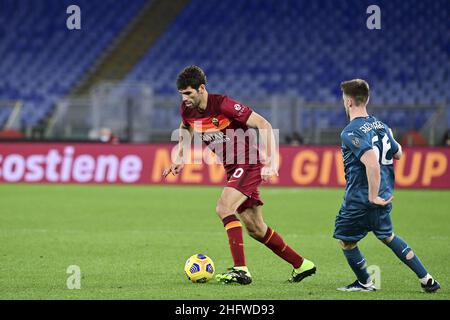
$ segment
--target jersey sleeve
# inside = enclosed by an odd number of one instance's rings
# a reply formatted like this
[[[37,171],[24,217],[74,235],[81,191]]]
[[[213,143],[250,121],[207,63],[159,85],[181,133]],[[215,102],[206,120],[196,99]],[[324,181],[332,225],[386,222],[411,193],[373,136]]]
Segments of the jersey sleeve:
[[[360,130],[356,130],[352,131],[344,131],[341,135],[342,143],[351,150],[351,151],[359,160],[364,153],[368,150],[372,149],[372,144],[370,140],[369,142],[369,137]]]
[[[245,124],[250,116],[253,110],[251,108],[236,101],[227,97],[225,97],[220,106],[221,112],[224,115],[228,118],[239,122]]]

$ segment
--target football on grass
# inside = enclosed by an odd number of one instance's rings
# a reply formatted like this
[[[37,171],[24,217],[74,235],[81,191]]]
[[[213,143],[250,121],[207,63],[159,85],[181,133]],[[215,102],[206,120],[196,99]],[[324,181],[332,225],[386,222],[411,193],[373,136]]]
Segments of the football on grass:
[[[205,283],[210,280],[213,276],[215,271],[214,264],[211,258],[203,254],[195,254],[188,258],[185,264],[184,270],[186,275],[189,280],[195,283]]]

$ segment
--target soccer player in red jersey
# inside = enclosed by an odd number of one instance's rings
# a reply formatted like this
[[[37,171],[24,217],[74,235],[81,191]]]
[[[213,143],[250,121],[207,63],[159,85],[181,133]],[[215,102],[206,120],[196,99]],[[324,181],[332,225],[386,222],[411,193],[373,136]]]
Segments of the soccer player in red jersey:
[[[204,143],[213,150],[223,164],[227,175],[227,182],[217,203],[216,211],[222,221],[228,236],[230,249],[235,265],[225,273],[216,275],[218,282],[229,283],[250,284],[253,280],[247,267],[244,251],[242,221],[251,237],[264,244],[276,254],[293,266],[292,276],[289,282],[299,282],[306,277],[315,273],[316,269],[314,263],[300,256],[297,252],[287,245],[281,236],[264,222],[262,212],[262,202],[258,188],[263,181],[267,181],[273,176],[278,175],[278,167],[276,159],[275,139],[271,125],[268,121],[248,107],[226,96],[208,93],[206,89],[206,77],[203,71],[198,66],[188,66],[177,77],[177,87],[182,97],[182,102],[180,110],[182,119],[180,126],[181,131],[185,128],[189,133],[189,144],[194,132],[200,135]],[[184,165],[183,156],[183,135],[180,135],[178,158],[163,173],[164,178],[170,173],[175,175],[181,172]],[[248,133],[252,127],[258,130],[266,145],[265,150],[258,150],[257,145],[251,143]],[[260,159],[261,151],[268,161],[262,163]],[[238,134],[243,134],[249,139],[239,139]]]

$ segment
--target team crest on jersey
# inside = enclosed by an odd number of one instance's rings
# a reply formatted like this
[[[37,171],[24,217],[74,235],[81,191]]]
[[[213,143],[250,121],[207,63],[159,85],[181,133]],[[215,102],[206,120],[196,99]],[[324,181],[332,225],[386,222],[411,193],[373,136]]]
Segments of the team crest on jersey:
[[[352,143],[355,147],[359,148],[360,146],[360,142],[359,138],[355,137],[352,139]]]
[[[219,120],[216,118],[212,118],[212,120],[211,120],[213,125],[217,127],[219,126]]]
[[[235,104],[234,107],[236,111],[240,111],[242,107],[241,106],[240,104]]]

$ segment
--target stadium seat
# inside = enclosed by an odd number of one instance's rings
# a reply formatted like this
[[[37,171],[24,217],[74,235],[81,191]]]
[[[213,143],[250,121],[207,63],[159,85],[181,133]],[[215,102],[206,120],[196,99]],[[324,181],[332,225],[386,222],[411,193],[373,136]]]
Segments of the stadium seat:
[[[401,0],[378,1],[382,13],[382,30],[367,30],[366,25],[366,8],[373,3],[367,0],[353,2],[343,1],[338,7],[334,0],[309,1],[305,0],[248,0],[244,1],[192,0],[129,73],[124,81],[140,81],[152,86],[156,94],[176,95],[175,78],[179,71],[187,65],[196,63],[207,72],[210,91],[221,92],[235,97],[280,95],[296,95],[305,102],[334,103],[341,101],[339,84],[343,79],[362,78],[368,79],[372,89],[371,103],[396,105],[421,103],[436,104],[450,100],[450,42],[447,22],[450,15],[450,4],[449,0],[419,1],[412,6]],[[0,73],[0,100],[24,100],[22,124],[34,126],[53,110],[54,102],[68,93],[77,83],[145,4],[148,0],[76,0],[82,11],[82,30],[71,31],[66,28],[66,9],[74,1],[66,0],[35,1],[31,0],[3,0],[0,12]],[[404,127],[414,124],[414,130],[423,122],[418,120],[410,122],[407,116],[394,113],[391,122]],[[322,115],[328,125],[341,124],[343,119],[333,112]],[[151,125],[160,126],[159,118],[169,116],[157,113]],[[7,116],[7,111],[0,111],[0,121]],[[308,121],[301,117],[301,124],[308,125]],[[307,114],[306,119],[314,120],[315,116]]]
[[[66,12],[67,7],[75,2],[68,0],[50,0],[44,1],[22,0],[3,0],[0,12],[0,33],[2,40],[0,44],[0,68],[1,72],[0,95],[0,100],[20,100],[24,102],[24,107],[21,120],[23,125],[34,126],[53,110],[55,97],[62,97],[70,90],[127,24],[139,11],[146,0],[123,1],[107,0],[98,1],[82,0],[75,1],[82,13],[81,30],[68,30],[66,26],[66,20],[69,15]],[[0,111],[0,124],[5,115],[6,111]]]
[[[425,2],[417,2],[413,7],[400,0],[380,1],[381,11],[394,13],[382,15],[382,30],[367,30],[366,25],[366,8],[373,3],[369,1],[343,2],[337,7],[334,0],[312,1],[290,0],[279,2],[270,0],[231,2],[216,0],[207,1],[193,0],[129,74],[126,81],[145,81],[154,87],[156,94],[176,94],[175,79],[178,72],[188,64],[197,64],[206,70],[210,84],[210,90],[236,96],[286,94],[296,94],[307,102],[340,102],[339,83],[344,79],[367,78],[374,89],[371,103],[407,104],[440,102],[449,95],[450,53],[448,37],[448,26],[444,23],[450,15],[450,3],[445,0],[435,0],[432,5]],[[407,117],[395,114],[394,121],[398,126],[409,126]],[[323,123],[334,123],[334,117]],[[421,124],[413,121],[416,126]]]

